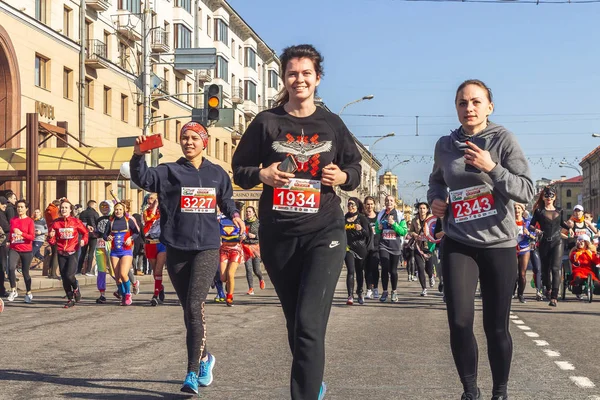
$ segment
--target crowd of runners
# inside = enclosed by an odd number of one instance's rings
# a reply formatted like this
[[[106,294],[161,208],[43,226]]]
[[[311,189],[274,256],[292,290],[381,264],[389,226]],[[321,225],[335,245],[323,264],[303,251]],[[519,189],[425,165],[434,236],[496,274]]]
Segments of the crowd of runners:
[[[569,276],[571,289],[581,299],[586,280],[598,282],[596,245],[598,231],[590,216],[577,204],[570,219],[554,206],[556,191],[553,186],[544,187],[531,209],[525,205],[536,196],[527,161],[513,133],[487,119],[494,109],[491,90],[480,80],[467,80],[458,87],[454,101],[461,127],[437,141],[426,201],[417,203],[410,221],[396,206],[394,196],[386,196],[381,208],[373,197],[351,198],[343,206],[335,190],[353,191],[361,182],[361,157],[353,138],[339,116],[315,105],[315,91],[323,76],[322,57],[312,45],[302,45],[286,48],[280,58],[285,88],[273,109],[259,113],[246,129],[232,158],[233,181],[245,190],[264,184],[258,210],[250,206],[241,209],[233,200],[232,180],[223,168],[202,156],[210,138],[207,129],[198,122],[188,122],[179,133],[182,158],[150,168],[141,147],[148,137],[138,136],[130,163],[132,181],[148,192],[141,213],[132,215],[126,202],[104,200],[99,204],[100,214],[75,217],[76,208],[67,198],[55,201],[56,214],[42,224],[37,211],[35,220],[28,217],[28,202],[11,198],[12,210],[8,213],[8,199],[0,197],[0,226],[9,245],[0,247],[0,258],[7,261],[10,289],[2,294],[11,303],[18,298],[15,272],[19,264],[26,287],[24,302],[33,302],[29,269],[33,257],[39,258],[39,242],[47,235],[52,254],[57,259],[66,299],[65,309],[72,309],[83,297],[77,279],[77,271],[97,274],[98,305],[110,302],[106,292],[108,276],[117,284],[113,294],[121,306],[130,306],[139,287],[134,271],[151,271],[155,279],[152,296],[143,300],[156,307],[166,299],[162,273],[165,266],[182,310],[186,332],[187,370],[181,391],[194,394],[212,383],[216,357],[207,350],[205,303],[212,286],[216,292],[215,300],[233,307],[237,266],[245,264],[249,296],[266,287],[260,266],[264,267],[282,305],[292,357],[290,392],[291,399],[324,399],[327,387],[323,381],[325,361],[325,334],[337,282],[346,265],[347,305],[400,301],[398,290],[399,270],[406,269],[406,279],[420,286],[420,297],[437,285],[447,309],[450,347],[463,388],[462,400],[477,400],[482,396],[477,384],[478,349],[473,332],[475,296],[480,295],[493,383],[492,400],[508,400],[508,380],[512,356],[512,342],[507,321],[513,299],[526,303],[527,266],[532,265],[535,300],[545,299],[556,308],[564,258],[572,267]],[[149,267],[140,257],[142,248]],[[91,269],[94,256],[97,270]]]

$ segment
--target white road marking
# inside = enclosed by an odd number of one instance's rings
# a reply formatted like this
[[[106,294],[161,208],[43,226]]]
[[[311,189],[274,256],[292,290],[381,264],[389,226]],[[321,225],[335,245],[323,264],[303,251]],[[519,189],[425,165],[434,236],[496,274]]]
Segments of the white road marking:
[[[535,338],[539,337],[539,334],[538,334],[534,332],[525,332],[525,334],[529,337]]]
[[[547,346],[550,344],[547,341],[543,340],[534,340],[534,342],[535,342],[537,346]]]
[[[588,400],[600,400],[600,396],[594,395],[590,396],[589,395]]]
[[[518,319],[518,316],[514,315],[511,311],[511,315],[508,317],[511,319]]]
[[[555,361],[556,364],[560,369],[565,370],[574,370],[575,368],[572,364],[566,361]]]
[[[544,352],[548,357],[560,357],[560,353],[559,352],[547,349],[545,349]]]
[[[512,322],[518,325],[520,325],[524,324],[524,321],[516,319],[515,318]]]
[[[596,386],[595,385],[589,378],[585,377],[571,376],[570,379],[573,382],[579,387],[582,388],[593,388]],[[600,398],[600,397],[596,396],[594,397],[599,398]]]
[[[527,326],[523,325],[517,325],[518,328],[522,330],[527,331],[531,330],[531,328]]]

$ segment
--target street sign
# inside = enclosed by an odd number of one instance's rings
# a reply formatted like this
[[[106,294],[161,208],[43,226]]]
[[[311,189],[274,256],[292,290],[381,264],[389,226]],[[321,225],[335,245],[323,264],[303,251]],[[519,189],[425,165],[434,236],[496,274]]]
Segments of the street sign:
[[[219,111],[219,120],[212,126],[219,127],[233,127],[235,118],[233,108],[220,108]],[[207,125],[207,109],[193,108],[192,111],[192,121]]]
[[[175,50],[174,68],[181,70],[202,70],[213,69],[216,65],[216,48],[180,48]]]
[[[151,73],[150,76],[150,82],[151,88],[155,89],[161,85],[163,81],[160,77],[153,73]],[[142,73],[138,78],[134,80],[134,83],[136,87],[143,91],[144,89],[144,76]]]

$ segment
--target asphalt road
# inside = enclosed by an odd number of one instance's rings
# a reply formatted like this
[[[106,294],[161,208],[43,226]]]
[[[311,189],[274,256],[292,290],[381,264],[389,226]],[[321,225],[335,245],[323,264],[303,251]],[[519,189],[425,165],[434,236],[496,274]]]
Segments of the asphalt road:
[[[62,309],[62,293],[58,291],[37,292],[33,304],[24,304],[21,296],[0,315],[0,399],[182,399],[179,389],[185,374],[186,354],[182,312],[168,283],[166,304],[158,307],[149,307],[151,284],[144,284],[132,307],[120,307],[115,304],[95,305],[93,286],[82,289],[84,300],[73,309]],[[408,283],[401,272],[400,303],[394,304],[370,300],[364,305],[345,306],[344,274],[340,280],[327,334],[327,361],[325,379],[328,384],[327,399],[459,399],[462,391],[450,353],[445,308],[440,295],[435,290],[426,299],[419,296],[420,288],[416,282]],[[576,301],[572,295],[554,310],[542,302],[514,303],[511,329],[515,349],[509,391],[512,399],[600,399],[600,299],[590,304]],[[283,316],[275,294],[270,286],[251,297],[245,295],[246,285],[243,277],[239,281],[235,307],[212,303],[207,306],[208,348],[216,356],[215,381],[209,388],[202,389],[199,399],[289,399],[288,385],[290,360]],[[476,313],[476,332],[480,353],[480,386],[485,399],[491,398],[491,382],[480,312]]]

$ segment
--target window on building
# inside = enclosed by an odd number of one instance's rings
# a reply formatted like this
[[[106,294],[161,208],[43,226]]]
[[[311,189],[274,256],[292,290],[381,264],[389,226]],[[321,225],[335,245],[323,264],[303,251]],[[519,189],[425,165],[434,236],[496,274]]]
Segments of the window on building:
[[[174,40],[175,48],[191,48],[191,30],[182,24],[174,24]]]
[[[206,23],[206,32],[209,37],[212,37],[212,30],[211,17],[209,16],[207,16]]]
[[[242,46],[238,46],[238,59],[240,64],[242,64],[243,60],[242,51]]]
[[[49,0],[35,0],[35,19],[45,24],[47,23],[48,1]]]
[[[184,79],[177,77],[175,78],[176,82],[175,94],[179,94],[182,93],[182,88],[183,80]],[[180,101],[184,101],[183,98],[183,96],[178,96],[178,98]]]
[[[268,73],[268,87],[277,89],[278,87],[278,76],[277,72],[273,70],[269,70]]]
[[[570,189],[567,189],[566,193],[566,197],[571,197],[572,195],[572,193]]]
[[[187,103],[190,105],[192,105],[194,94],[192,94],[193,90],[192,85],[191,83],[187,83]]]
[[[110,87],[104,86],[103,91],[103,113],[107,115],[111,115],[112,104],[111,102],[112,90]]]
[[[111,60],[112,51],[111,42],[111,35],[109,32],[105,31],[103,33],[103,41],[105,45],[105,49],[104,56],[109,60]]]
[[[220,19],[216,19],[215,22],[215,34],[214,39],[218,41],[220,41],[226,45],[230,44],[229,43],[228,34],[228,26],[224,20]]]
[[[85,106],[93,109],[94,105],[94,82],[91,78],[86,78],[85,81]]]
[[[126,180],[122,179],[121,179],[117,181],[117,195],[119,199],[125,199],[126,197]]]
[[[73,98],[73,70],[70,69],[65,67],[63,73],[63,98],[68,99],[72,100]]]
[[[214,157],[217,159],[220,159],[220,141],[219,139],[215,139],[215,153]]]
[[[91,40],[94,39],[93,28],[93,22],[89,20],[86,19],[85,24],[86,32],[86,36],[87,40]]]
[[[259,62],[257,65],[258,80],[260,81],[261,79],[262,72],[261,68],[261,64]]]
[[[235,46],[235,40],[233,39],[231,39],[231,46],[230,44],[231,50],[231,57],[234,58],[235,58],[236,47]]]
[[[177,120],[175,122],[175,139],[176,143],[179,143],[180,141],[180,132],[182,125],[181,121]]]
[[[168,118],[170,117],[167,115],[163,115],[163,135],[166,140],[170,140],[170,121]]]
[[[118,4],[117,5],[119,10],[127,10],[131,12],[132,13],[141,13],[141,0],[118,0]]]
[[[72,9],[69,9],[71,8],[65,6],[63,12],[63,35],[68,36],[66,37],[71,37],[72,31]]]
[[[567,202],[566,208],[570,210],[571,208],[572,210],[572,204],[571,202]],[[568,218],[570,218],[569,216]]]
[[[175,7],[179,7],[184,9],[189,13],[191,13],[191,0],[176,0],[175,3]]]
[[[144,120],[144,105],[140,103],[138,103],[136,109],[136,126],[139,128],[143,128]]]
[[[167,94],[169,94],[170,83],[169,80],[169,69],[165,68],[163,71],[163,77],[162,90]]]
[[[49,89],[50,60],[47,58],[36,53],[35,60],[35,85],[45,89]]]
[[[151,115],[150,132],[153,134],[157,133],[156,132],[156,127],[157,123],[155,122],[157,118],[157,111],[152,111]]]
[[[128,122],[128,96],[121,94],[121,120],[124,122]]]
[[[256,92],[257,86],[254,82],[247,80],[244,83],[244,100],[252,101],[252,102],[256,103],[257,99]]]
[[[121,41],[119,41],[119,66],[123,69],[127,70],[128,61],[129,57],[129,46],[125,43]]]
[[[223,148],[223,159],[225,162],[229,162],[229,147],[228,143],[225,142]]]
[[[223,80],[228,83],[229,81],[228,62],[226,59],[221,56],[217,56],[217,60],[216,77]]]
[[[247,47],[246,49],[245,47],[245,61],[244,65],[245,67],[249,67],[255,70],[256,70],[256,52],[251,48]]]

